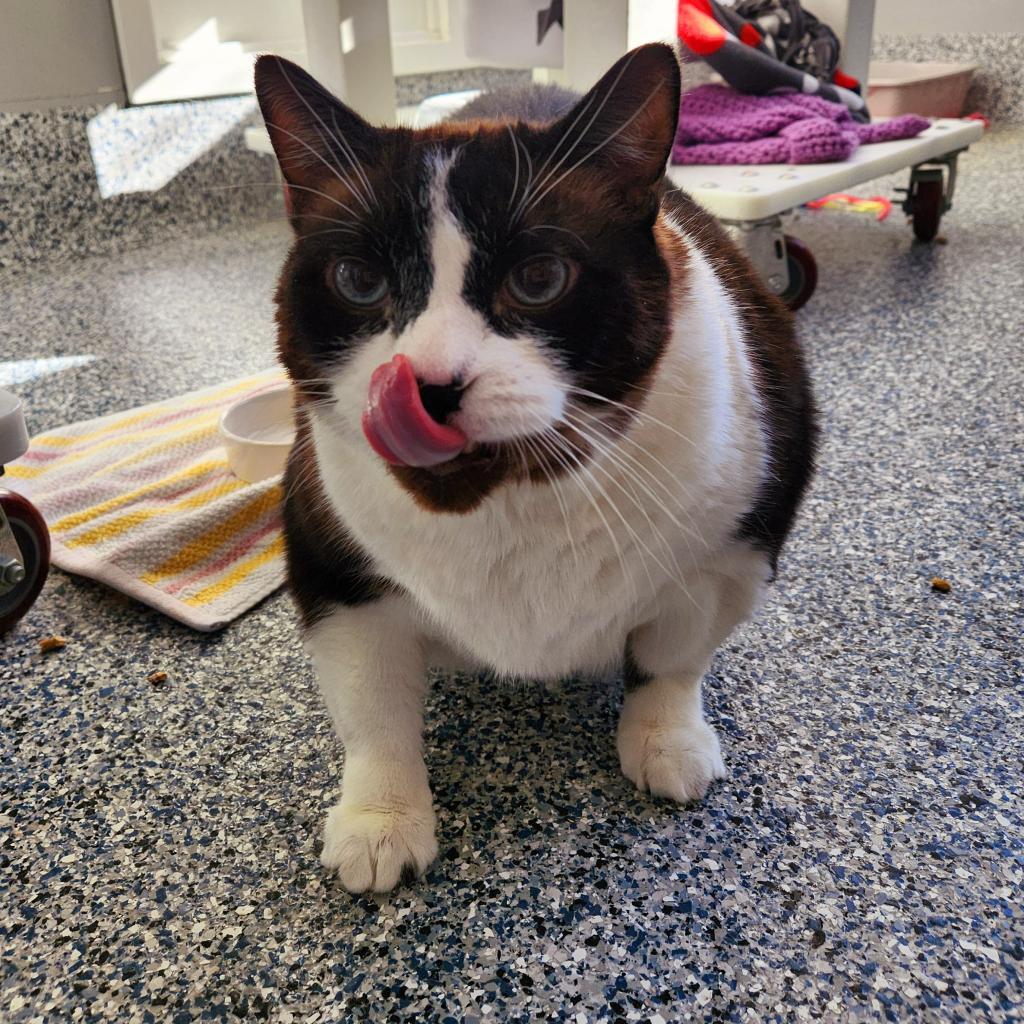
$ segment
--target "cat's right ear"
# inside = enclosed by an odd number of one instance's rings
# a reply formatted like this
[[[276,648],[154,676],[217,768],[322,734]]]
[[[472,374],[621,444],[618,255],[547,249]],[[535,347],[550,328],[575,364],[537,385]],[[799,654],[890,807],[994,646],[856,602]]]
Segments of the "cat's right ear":
[[[285,183],[286,204],[289,215],[300,215],[332,179],[357,190],[360,177],[359,165],[373,162],[379,150],[380,133],[294,62],[272,55],[263,55],[257,59],[254,72],[256,95]]]

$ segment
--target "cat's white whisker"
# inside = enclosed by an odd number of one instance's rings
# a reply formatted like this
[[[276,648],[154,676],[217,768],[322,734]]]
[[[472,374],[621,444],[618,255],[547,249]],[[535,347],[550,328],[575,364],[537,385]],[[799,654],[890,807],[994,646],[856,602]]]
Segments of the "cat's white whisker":
[[[677,561],[673,554],[673,559],[676,563],[675,574],[655,555],[635,529],[628,524],[616,506],[612,503],[627,529],[639,545],[649,554],[672,581],[677,584],[690,601],[694,600],[681,577]],[[593,460],[589,464],[600,471],[623,493],[632,500],[647,521],[653,532],[657,533],[665,544],[664,538],[654,525],[647,510],[635,495],[631,495],[618,478],[597,460]],[[685,529],[659,499],[634,474],[630,474],[622,463],[617,463],[626,479],[636,482],[673,522],[679,529]],[[612,461],[615,462],[614,454],[607,448],[603,446],[592,436],[588,436],[574,427],[587,442]]]
[[[628,497],[628,492],[605,468],[595,461],[584,461],[582,451],[563,435],[559,435],[567,454],[577,462],[581,474],[585,475],[594,485],[609,507],[616,515],[627,533],[639,548],[640,561],[651,587],[652,599],[656,599],[657,589],[646,561],[643,556],[646,551],[664,571],[669,572],[653,554],[606,489],[593,474],[593,469],[598,469]],[[634,587],[634,600],[639,600],[639,596]],[[616,540],[616,545],[622,559],[621,548]],[[625,562],[622,569],[625,573]]]
[[[321,163],[360,201],[367,213],[371,210],[360,193],[340,168],[340,166],[332,165],[326,158],[299,135],[277,124],[273,130],[282,134],[296,142],[308,151],[310,155]],[[319,129],[313,126],[325,148],[328,148],[327,143]],[[298,167],[302,166],[291,160],[287,169],[293,171]],[[287,187],[293,187],[290,181]],[[339,205],[343,205],[339,200]]]
[[[610,399],[595,392],[570,385],[567,390],[571,393],[610,405],[622,409],[631,415],[641,417],[670,432],[692,446],[696,447],[695,441],[664,421],[644,410],[615,400]]]
[[[528,233],[543,230],[550,230],[564,233],[570,235],[579,242],[582,247],[586,249],[590,248],[589,244],[582,239],[578,233],[567,228],[561,226],[549,224],[538,224],[536,225],[531,225],[522,229],[523,233]]]
[[[521,149],[527,168],[527,176],[523,191],[523,195],[527,195],[533,186],[534,178],[534,171],[532,158],[526,145],[516,137]]]
[[[558,169],[585,136],[600,114],[624,74],[629,62],[628,60],[608,90],[588,123],[578,134],[570,147],[546,173],[546,170],[563,143],[570,138],[575,127],[584,116],[596,97],[596,92],[589,93],[577,115],[563,133],[555,145],[547,154],[537,173],[537,186],[529,193],[525,194],[514,215],[513,220],[517,220],[527,208],[527,203],[532,204],[533,193],[542,187]]]
[[[359,216],[347,205],[335,197],[309,186],[289,182],[287,188],[319,196],[348,213],[354,220]],[[203,191],[222,191],[254,187],[266,187],[278,190],[282,189],[282,183],[278,181],[270,182],[247,182],[234,185],[209,186]]]
[[[561,491],[559,482],[549,469],[543,452],[539,450],[536,441],[536,437],[526,436],[523,441],[527,448],[533,455],[549,483],[555,496],[565,527],[567,537],[573,557],[574,565],[578,572],[580,562],[564,496]]]
[[[680,497],[674,493],[649,470],[627,453],[615,447],[612,439],[606,437],[604,442],[577,419],[566,413],[565,419],[573,429],[618,467],[625,477],[634,481],[643,491],[654,505],[663,512],[680,532],[692,558],[694,554],[689,542],[691,538],[704,542],[702,536],[692,528],[692,516],[682,503]],[[690,521],[690,527],[681,522],[668,506],[665,499],[656,494],[637,474],[637,470],[628,464],[627,459],[631,459],[637,467],[647,472],[648,476]]]
[[[590,150],[586,154],[530,200],[523,212],[527,212],[536,205],[550,192],[555,188],[569,175],[593,157],[602,149],[616,139],[644,110],[657,94],[663,86],[659,84],[652,91],[636,111],[618,128]]]
[[[567,443],[565,438],[556,432],[550,430],[539,436],[554,445],[562,455],[572,459],[577,469],[573,470],[568,463],[563,461],[569,476],[580,490],[598,516],[608,535],[619,563],[623,580],[630,588],[635,602],[638,598],[635,581],[629,571],[619,540],[596,499],[580,475],[586,472],[584,463]],[[603,490],[591,474],[587,476],[603,494]],[[608,501],[607,495],[603,496]]]
[[[349,221],[317,214],[307,212],[302,215],[304,219],[320,221],[333,224],[340,228],[348,230],[355,234],[359,233],[358,229]]]
[[[355,198],[367,214],[371,215],[372,211],[367,198],[360,187],[358,187],[341,165],[340,162],[335,162],[333,168],[336,176]],[[321,131],[319,127],[313,126],[324,150],[334,156],[334,149],[328,136]],[[335,141],[341,141],[340,136],[331,138]]]
[[[351,237],[359,237],[361,233],[354,229],[345,227],[338,227],[340,228],[325,229],[313,232],[304,233],[303,237],[308,238],[326,235],[337,234],[342,234]]]
[[[278,64],[281,75],[287,83],[296,97],[303,105],[317,124],[313,126],[324,145],[327,146],[326,140],[320,130],[329,135],[331,134],[327,125],[295,85],[285,66],[279,59]],[[339,164],[335,163],[335,169],[338,177],[353,193],[363,206],[368,214],[370,210],[367,198],[358,190],[354,188]],[[298,141],[310,148],[306,143],[294,136]],[[275,130],[282,128],[279,124],[275,124]],[[337,132],[337,137],[341,140],[341,133]],[[329,152],[334,152],[328,147]]]
[[[674,570],[672,575],[680,581],[684,575],[676,553],[662,531],[653,520],[651,512],[638,496],[633,482],[629,476],[625,476],[622,481],[629,491],[629,497],[646,522],[650,532],[669,562],[671,562]]]
[[[510,138],[512,145],[513,154],[515,159],[515,166],[513,186],[510,195],[508,205],[510,211],[516,199],[520,177],[520,168],[519,145],[513,127],[509,123],[506,128]]]
[[[685,515],[692,528],[692,536],[703,544],[705,548],[708,546],[696,525],[692,512],[683,503],[683,498],[687,493],[688,489],[685,483],[666,464],[632,436],[628,430],[612,436],[605,434],[607,440],[618,445],[617,452],[620,457],[627,460],[646,474],[649,479],[660,488],[669,499],[674,499],[680,512]],[[621,448],[622,443],[631,444],[664,471],[673,481],[679,489],[679,494],[674,493],[670,487],[636,456]],[[589,414],[579,407],[575,407],[575,413],[585,418],[585,422],[599,429],[607,429],[607,425],[598,417],[593,414]]]
[[[542,163],[537,170],[538,185],[543,183],[541,176],[547,177],[546,173],[547,169],[564,143],[571,138],[574,129],[586,114],[596,97],[596,93],[591,92],[584,100],[576,116],[562,133],[554,146],[549,148]],[[524,201],[529,198],[529,194],[524,196]]]
[[[367,194],[367,198],[375,203],[379,204],[375,191],[371,183],[362,168],[361,164],[337,123],[337,112],[332,110],[332,121],[335,131],[333,137],[343,149],[345,155],[354,171],[360,179]]]

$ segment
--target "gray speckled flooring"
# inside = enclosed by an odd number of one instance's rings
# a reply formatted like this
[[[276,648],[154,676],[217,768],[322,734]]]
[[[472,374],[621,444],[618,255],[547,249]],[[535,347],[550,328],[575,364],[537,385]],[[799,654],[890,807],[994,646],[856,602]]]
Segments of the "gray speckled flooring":
[[[433,691],[426,748],[441,814],[442,859],[421,887],[386,898],[352,898],[324,876],[315,858],[323,812],[336,794],[338,753],[283,596],[276,596],[219,636],[199,636],[90,583],[57,574],[2,653],[0,892],[4,1021],[385,1020],[435,1021],[1020,1020],[1022,999],[1024,834],[1021,794],[1024,374],[1021,258],[1024,132],[993,134],[968,155],[946,246],[913,246],[899,215],[882,224],[838,213],[805,214],[792,229],[814,247],[822,267],[819,293],[801,316],[827,424],[820,473],[764,614],[719,652],[709,687],[709,714],[721,730],[731,775],[699,808],[681,810],[637,797],[618,773],[612,738],[617,688],[570,684],[559,696],[532,689],[493,692],[472,680],[441,680]],[[96,361],[16,388],[29,399],[34,430],[149,400],[267,365],[272,345],[269,292],[287,237],[276,224],[0,280],[0,359],[96,354]],[[69,638],[67,649],[42,657],[36,640],[55,631]],[[933,573],[952,580],[949,595],[929,589]],[[170,674],[162,687],[146,681],[154,668]]]

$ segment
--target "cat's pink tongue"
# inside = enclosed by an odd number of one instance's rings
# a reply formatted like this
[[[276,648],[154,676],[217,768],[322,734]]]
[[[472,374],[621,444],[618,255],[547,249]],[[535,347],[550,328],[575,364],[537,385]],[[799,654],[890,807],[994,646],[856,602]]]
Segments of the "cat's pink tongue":
[[[363,432],[374,451],[391,464],[420,467],[429,467],[451,460],[466,446],[467,438],[458,428],[436,422],[424,407],[412,367],[406,355],[398,354],[388,363],[382,364],[372,373],[367,403],[362,416]]]

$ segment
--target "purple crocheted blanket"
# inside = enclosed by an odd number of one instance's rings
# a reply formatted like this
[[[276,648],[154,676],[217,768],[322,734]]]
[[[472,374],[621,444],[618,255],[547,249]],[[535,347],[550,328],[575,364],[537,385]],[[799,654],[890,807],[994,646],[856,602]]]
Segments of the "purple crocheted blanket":
[[[847,160],[860,143],[872,143],[914,137],[929,126],[928,119],[912,114],[898,116],[883,122],[864,124],[854,121],[846,107],[811,95],[792,92],[758,96],[742,94],[722,85],[706,84],[684,94],[681,101],[678,129],[672,154],[672,162],[678,164],[719,164],[814,163]]]

